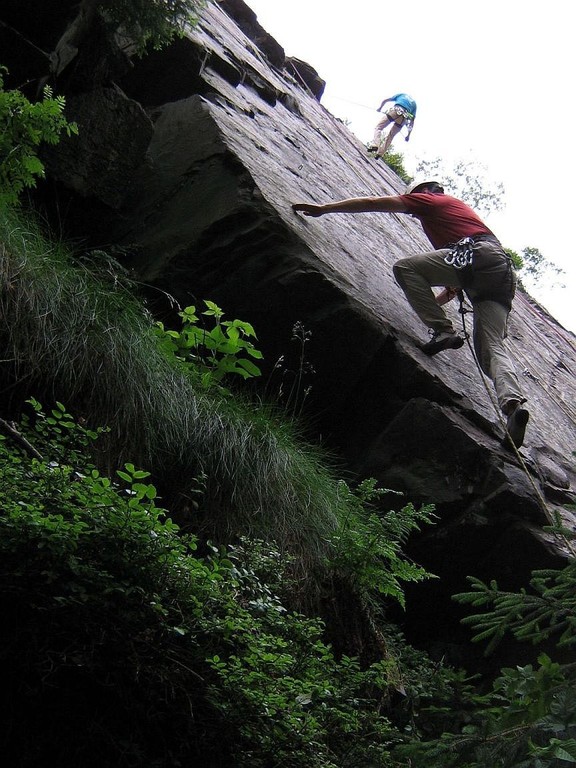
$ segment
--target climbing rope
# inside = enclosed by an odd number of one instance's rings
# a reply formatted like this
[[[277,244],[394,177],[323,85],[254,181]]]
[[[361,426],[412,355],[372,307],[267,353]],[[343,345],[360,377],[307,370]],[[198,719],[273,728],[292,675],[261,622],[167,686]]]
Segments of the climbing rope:
[[[329,98],[338,100],[369,110],[373,112],[378,111],[376,108],[367,106],[367,105],[359,103],[354,101],[330,94],[329,93]]]
[[[528,467],[518,448],[513,442],[507,426],[493,392],[482,369],[470,339],[470,335],[466,328],[465,315],[470,311],[464,307],[464,297],[461,291],[459,295],[460,306],[458,310],[462,318],[462,322],[463,334],[479,372],[481,381],[492,404],[498,420],[506,436],[508,443],[512,448],[521,467],[534,491],[542,509],[551,527],[557,529],[559,522],[556,515],[552,514],[540,489],[536,484],[532,475],[529,471]],[[572,555],[576,557],[576,550],[573,544],[564,534],[560,533],[559,536]]]

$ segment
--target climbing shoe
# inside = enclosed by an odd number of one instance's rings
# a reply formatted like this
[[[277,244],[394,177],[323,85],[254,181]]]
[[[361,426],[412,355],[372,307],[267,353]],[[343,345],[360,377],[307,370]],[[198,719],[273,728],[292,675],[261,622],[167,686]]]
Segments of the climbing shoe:
[[[512,412],[508,415],[506,429],[507,433],[502,442],[505,447],[511,449],[514,447],[519,448],[523,445],[526,428],[529,418],[529,411],[519,402]]]
[[[458,349],[462,347],[464,343],[464,339],[455,332],[438,331],[433,332],[431,340],[422,346],[422,349],[427,355],[432,356],[447,349]]]
[[[378,150],[378,146],[374,145],[368,145],[367,147],[367,151],[370,152],[375,152]]]

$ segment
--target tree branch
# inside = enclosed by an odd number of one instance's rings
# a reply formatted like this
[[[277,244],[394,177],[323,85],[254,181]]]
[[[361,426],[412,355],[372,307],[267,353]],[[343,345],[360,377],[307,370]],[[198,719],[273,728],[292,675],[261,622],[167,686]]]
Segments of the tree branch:
[[[39,453],[29,441],[8,422],[1,418],[0,419],[0,428],[12,438],[17,443],[27,451],[30,455],[39,460],[43,460],[43,456]]]

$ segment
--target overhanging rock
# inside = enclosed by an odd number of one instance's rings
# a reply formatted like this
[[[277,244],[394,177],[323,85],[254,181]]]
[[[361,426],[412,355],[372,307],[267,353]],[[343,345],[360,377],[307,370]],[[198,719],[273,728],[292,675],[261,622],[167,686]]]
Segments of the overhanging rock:
[[[148,162],[135,185],[119,237],[135,249],[142,273],[185,304],[210,296],[228,311],[254,322],[271,365],[281,353],[294,323],[300,322],[312,332],[308,353],[316,370],[312,398],[322,433],[357,471],[401,487],[408,497],[450,504],[453,516],[456,498],[446,498],[454,467],[469,464],[471,476],[459,476],[457,502],[462,515],[484,495],[486,508],[500,504],[495,488],[509,488],[511,508],[518,517],[545,522],[540,496],[548,503],[548,515],[572,500],[574,473],[571,455],[575,444],[574,338],[526,294],[518,294],[510,321],[508,345],[528,399],[531,417],[519,473],[506,470],[517,465],[516,457],[501,447],[502,430],[490,383],[483,380],[469,348],[428,358],[418,348],[426,334],[392,278],[392,265],[398,257],[430,248],[417,223],[406,216],[383,214],[338,215],[309,220],[294,215],[289,205],[300,200],[323,202],[344,197],[402,192],[404,186],[391,170],[367,157],[364,147],[286,68],[270,63],[216,3],[205,10],[199,27],[189,34],[189,50],[181,49],[180,71],[198,60],[198,49],[206,53],[200,73],[203,93],[156,107],[153,114],[155,133],[149,148]],[[463,320],[453,308],[453,320],[458,327]],[[129,82],[140,83],[137,66]],[[160,52],[156,66],[165,78]],[[569,513],[562,513],[569,524],[575,523]],[[235,3],[223,3],[230,13]]]

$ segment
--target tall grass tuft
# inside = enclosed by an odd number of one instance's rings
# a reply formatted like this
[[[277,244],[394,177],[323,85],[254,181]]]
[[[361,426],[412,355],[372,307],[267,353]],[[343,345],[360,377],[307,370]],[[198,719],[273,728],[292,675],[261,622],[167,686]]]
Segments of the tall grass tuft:
[[[340,502],[337,486],[320,451],[301,442],[289,421],[283,420],[268,407],[198,389],[182,366],[163,352],[153,331],[154,320],[124,282],[108,271],[74,262],[67,246],[48,239],[34,220],[15,210],[0,210],[0,379],[6,382],[8,370],[24,392],[53,396],[90,423],[109,427],[107,455],[111,467],[129,460],[151,471],[163,486],[184,495],[194,492],[198,477],[205,477],[202,511],[210,530],[223,538],[243,534],[274,540],[281,549],[294,553],[304,572],[313,570],[326,554],[328,538],[337,526]]]

